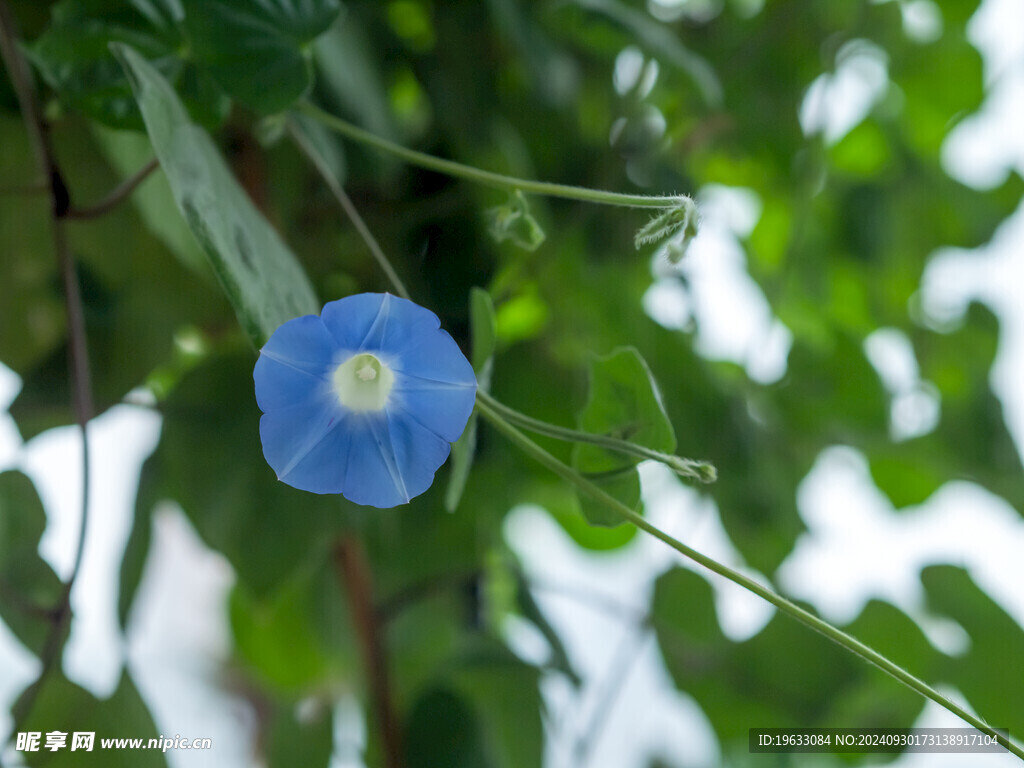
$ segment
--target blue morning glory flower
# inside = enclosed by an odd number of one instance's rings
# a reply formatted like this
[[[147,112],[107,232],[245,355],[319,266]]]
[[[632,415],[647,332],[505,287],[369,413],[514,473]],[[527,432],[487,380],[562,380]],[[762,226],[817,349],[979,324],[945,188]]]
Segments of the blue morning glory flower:
[[[477,383],[472,367],[434,313],[410,301],[387,294],[366,293],[326,303],[320,316],[306,315],[281,324],[262,349],[254,370],[256,399],[262,411],[260,434],[265,458],[280,480],[294,487],[319,494],[341,493],[352,502],[382,508],[399,505],[424,492],[464,429],[474,406]]]

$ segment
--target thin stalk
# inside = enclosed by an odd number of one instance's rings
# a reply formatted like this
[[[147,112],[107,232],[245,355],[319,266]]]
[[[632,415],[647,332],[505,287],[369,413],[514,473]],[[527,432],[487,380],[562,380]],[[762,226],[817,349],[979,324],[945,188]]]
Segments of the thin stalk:
[[[370,698],[380,736],[385,768],[399,768],[403,766],[401,728],[394,702],[380,617],[374,608],[372,574],[363,544],[358,535],[350,534],[338,540],[333,549],[334,564],[341,586],[347,595],[352,619],[363,658]]]
[[[621,193],[512,177],[480,169],[413,150],[375,135],[321,109],[309,102],[299,102],[298,109],[329,128],[350,139],[398,157],[411,164],[433,171],[498,188],[545,196],[565,198],[594,203],[627,207],[664,209],[678,207],[685,196],[678,195],[658,196]]]
[[[41,669],[36,679],[26,690],[12,709],[13,733],[17,733],[27,718],[46,679],[59,665],[59,658],[71,619],[71,595],[82,565],[89,523],[90,459],[87,425],[94,412],[84,313],[76,266],[67,239],[66,218],[70,205],[70,197],[49,142],[48,128],[37,101],[30,70],[18,46],[15,21],[6,3],[0,0],[0,51],[17,97],[40,177],[48,180],[54,253],[60,270],[67,316],[70,382],[74,410],[82,444],[82,466],[83,480],[80,525],[72,569],[62,588],[60,598],[51,615],[51,624],[40,651]]]
[[[501,403],[485,392],[478,390],[478,397],[509,422],[525,430],[563,441],[591,444],[616,452],[656,461],[666,465],[678,474],[705,483],[715,482],[717,474],[714,466],[707,462],[682,458],[609,436],[584,432],[551,424],[528,416]]]
[[[860,658],[878,668],[909,688],[938,704],[983,733],[992,737],[1013,754],[1024,760],[1024,749],[1006,736],[937,691],[929,685],[867,645],[745,575],[695,550],[659,529],[640,515],[587,480],[575,470],[557,459],[507,421],[483,399],[478,398],[477,407],[482,416],[521,450],[576,487],[585,495],[619,514],[622,518],[663,542],[684,556],[760,597],[791,617],[818,632]]]
[[[107,213],[130,196],[133,191],[159,166],[158,158],[153,158],[136,173],[119,184],[106,196],[98,202],[82,208],[71,206],[66,214],[66,219],[85,220],[97,218]]]
[[[327,166],[322,157],[310,143],[305,134],[291,121],[289,127],[294,140],[300,149],[315,167],[365,243],[376,261],[400,297],[411,300],[410,294],[376,239],[332,171]]]
[[[53,161],[46,135],[45,125],[35,94],[31,72],[18,46],[15,20],[6,3],[0,0],[0,51],[18,101],[33,153],[35,157],[42,191],[53,191]]]

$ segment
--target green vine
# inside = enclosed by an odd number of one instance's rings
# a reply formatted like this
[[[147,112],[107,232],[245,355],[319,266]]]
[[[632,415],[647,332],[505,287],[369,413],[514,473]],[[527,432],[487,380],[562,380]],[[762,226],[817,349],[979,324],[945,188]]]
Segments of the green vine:
[[[600,204],[639,208],[671,209],[692,207],[693,201],[686,195],[655,196],[621,193],[518,178],[480,169],[410,149],[375,135],[321,109],[308,101],[298,103],[298,109],[334,131],[350,139],[395,156],[413,165],[454,177],[512,191],[519,190],[525,193],[570,199]]]
[[[850,635],[804,609],[762,584],[690,547],[661,530],[549,453],[525,435],[502,416],[502,412],[491,404],[495,401],[485,395],[477,398],[477,407],[481,415],[516,446],[556,474],[576,486],[579,491],[598,503],[602,504],[642,530],[660,540],[689,559],[760,597],[789,616],[823,635],[863,660],[885,672],[907,687],[938,704],[978,730],[991,737],[1019,758],[1024,759],[1024,749],[994,728],[941,694],[932,687],[883,655]]]

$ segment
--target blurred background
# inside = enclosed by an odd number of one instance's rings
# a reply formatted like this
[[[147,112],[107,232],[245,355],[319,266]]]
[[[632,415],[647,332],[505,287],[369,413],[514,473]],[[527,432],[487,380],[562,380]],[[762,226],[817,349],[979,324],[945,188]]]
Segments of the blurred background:
[[[728,0],[601,0],[347,3],[305,48],[313,101],[378,135],[439,156],[513,175],[621,191],[694,194],[701,213],[700,233],[676,265],[677,240],[634,249],[646,212],[530,197],[530,209],[547,237],[534,251],[489,236],[485,211],[507,195],[412,167],[374,150],[322,136],[337,174],[414,295],[469,350],[468,289],[486,287],[497,308],[493,395],[528,414],[571,427],[587,402],[589,359],[631,344],[646,358],[684,455],[714,462],[720,477],[714,486],[688,486],[659,464],[639,466],[644,514],[666,532],[805,603],[1011,734],[1024,732],[1022,552],[1024,317],[1016,288],[1024,282],[1024,7],[1013,0],[848,2]],[[958,720],[753,598],[626,527],[590,527],[573,492],[481,424],[474,471],[455,513],[443,508],[448,469],[411,506],[377,512],[281,486],[260,455],[251,373],[255,357],[159,171],[107,216],[67,225],[82,287],[99,415],[90,423],[92,516],[59,683],[96,706],[97,735],[211,737],[213,750],[144,756],[174,766],[382,764],[369,684],[329,549],[338,536],[357,535],[367,550],[408,765],[685,766],[1010,765],[1009,755],[748,755],[749,727],[958,726]],[[55,3],[11,2],[74,202],[96,200],[153,155],[109,40],[127,40],[154,61],[184,57],[172,80],[196,122],[209,131],[246,192],[299,258],[322,301],[389,286],[314,170],[253,97],[230,79],[201,42],[202,14],[233,2],[184,3],[184,20],[154,33],[146,2],[66,0]],[[47,516],[37,555],[62,579],[71,572],[80,526],[81,448],[70,410],[63,308],[45,200],[17,190],[34,178],[19,107],[6,79],[0,85],[0,407],[0,466],[30,477]],[[0,739],[13,727],[8,710],[39,674],[38,634],[6,592],[0,596]],[[79,754],[29,755],[6,749],[3,765],[89,765]],[[32,715],[41,729],[82,730],[46,696]],[[20,490],[0,493],[0,514],[39,504]],[[139,765],[141,752],[103,754],[104,765]],[[567,461],[570,447],[541,441]]]

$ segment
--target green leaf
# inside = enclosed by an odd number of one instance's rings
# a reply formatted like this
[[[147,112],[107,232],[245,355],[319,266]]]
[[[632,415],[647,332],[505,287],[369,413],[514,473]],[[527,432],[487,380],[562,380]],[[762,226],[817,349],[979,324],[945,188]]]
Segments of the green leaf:
[[[151,61],[156,68],[177,87],[188,110],[203,125],[218,125],[227,116],[229,100],[214,87],[208,76],[181,58],[180,10],[172,0],[154,3],[149,0],[134,0],[130,3],[113,0],[64,0],[53,7],[51,26],[26,49],[30,59],[65,107],[113,128],[142,130],[143,123],[124,72],[109,49],[112,42],[130,45]]]
[[[949,478],[945,475],[939,472],[937,467],[919,459],[898,449],[888,451],[884,449],[870,457],[870,470],[872,479],[877,487],[887,496],[897,510],[922,504]]]
[[[138,587],[142,578],[152,539],[153,519],[153,511],[160,499],[159,490],[159,479],[156,464],[148,461],[142,466],[136,498],[132,525],[120,566],[118,593],[118,619],[122,630],[127,628],[130,614]]]
[[[450,512],[456,511],[468,481],[476,449],[478,422],[475,410],[466,428],[457,442],[452,445],[451,454],[451,472],[445,498],[445,508]]]
[[[483,379],[481,384],[485,390],[489,388],[491,372],[497,339],[495,312],[492,298],[486,290],[474,286],[470,295],[470,319],[472,336],[471,359],[474,369],[478,376],[478,382]]]
[[[391,678],[396,701],[413,701],[423,690],[436,684],[439,670],[451,659],[465,632],[463,624],[466,613],[466,597],[467,587],[465,591],[451,590],[440,593],[427,600],[408,604],[387,620],[389,662],[394,673]],[[459,519],[467,516],[444,516],[449,519]]]
[[[47,614],[59,604],[64,588],[58,577],[39,554],[38,547],[46,525],[46,517],[42,504],[30,479],[18,471],[0,472],[0,616],[22,643],[35,654],[39,654],[53,625]]]
[[[639,530],[635,526],[619,525],[615,527],[599,527],[591,524],[580,508],[580,502],[577,495],[568,487],[565,494],[566,500],[562,505],[548,504],[545,508],[577,545],[586,549],[599,552],[612,551],[624,547],[636,538]]]
[[[182,0],[186,11],[185,26],[195,59],[210,72],[221,88],[235,99],[262,113],[271,113],[285,109],[306,93],[312,85],[311,68],[305,47],[332,24],[341,9],[338,0],[276,0],[272,3],[258,3],[251,0]]]
[[[988,306],[973,301],[968,307],[961,328],[949,335],[922,331],[914,341],[923,379],[934,384],[941,395],[941,418],[935,433],[926,437],[931,440],[908,441],[903,447],[917,450],[926,457],[930,451],[941,460],[937,472],[947,480],[956,477],[974,480],[1008,500],[1020,512],[1024,512],[1024,469],[1018,447],[1009,429],[1002,400],[992,389],[990,372],[1001,344],[999,319]]]
[[[483,638],[475,638],[454,661],[449,677],[453,689],[471,703],[478,716],[488,754],[487,764],[496,768],[542,765],[543,738],[542,715],[543,705],[538,687],[539,675],[537,669],[521,661],[500,643]]]
[[[512,192],[507,203],[487,210],[485,216],[489,234],[499,243],[509,240],[519,247],[531,252],[536,250],[544,241],[546,236],[542,228],[530,212],[528,203],[522,192],[518,189]]]
[[[497,337],[501,343],[507,345],[515,342],[535,338],[545,329],[549,316],[549,308],[543,299],[538,294],[535,286],[530,286],[523,292],[501,303],[496,309],[495,321]]]
[[[877,669],[789,617],[777,613],[759,633],[738,643],[728,639],[719,626],[712,589],[706,579],[690,570],[675,567],[658,578],[652,603],[652,621],[665,664],[678,688],[696,698],[723,745],[723,751],[746,750],[749,729],[754,722],[761,727],[791,727],[795,722],[804,727],[910,727],[919,715],[925,701]],[[938,656],[914,622],[892,606],[873,601],[847,629],[914,672],[928,676]]]
[[[568,653],[561,639],[534,598],[528,581],[522,572],[517,570],[515,574],[515,604],[521,616],[534,625],[548,643],[551,654],[548,664],[550,668],[561,672],[577,688],[581,687],[582,681],[572,663]]]
[[[944,334],[921,328],[914,329],[913,340],[923,379],[933,385],[941,402],[941,416],[935,429],[928,434],[893,444],[870,445],[867,452],[873,480],[898,509],[920,504],[945,483],[955,478],[970,479],[1004,498],[1019,511],[1024,508],[1024,474],[1018,449],[1008,429],[1002,401],[992,390],[989,374],[1000,344],[999,318],[980,302],[968,305],[961,327]]]
[[[874,599],[869,601],[856,619],[844,628],[847,632],[925,681],[936,679],[936,673],[942,658],[915,622],[893,605]],[[835,703],[834,717],[836,722],[858,723],[858,727],[889,727],[909,725],[919,717],[926,703],[921,695],[863,663],[859,682],[848,687]]]
[[[20,728],[23,732],[41,732],[41,745],[45,743],[45,733],[59,731],[67,734],[66,748],[55,751],[42,750],[32,755],[31,765],[50,768],[162,768],[167,765],[164,752],[160,749],[103,748],[101,739],[141,739],[144,745],[160,736],[145,704],[127,673],[123,675],[116,691],[107,700],[99,700],[86,691],[55,672],[46,678],[33,705],[30,715]],[[74,732],[96,734],[92,751],[82,749],[70,750]],[[203,734],[188,734],[188,738],[201,738]]]
[[[170,30],[180,25],[184,17],[184,11],[179,0],[129,0],[130,4],[150,21],[154,27],[163,30]]]
[[[840,172],[855,177],[867,177],[878,176],[888,168],[892,161],[892,149],[882,128],[874,120],[866,120],[830,149],[829,153],[832,166]]]
[[[0,281],[0,356],[5,364],[22,375],[59,349],[66,333],[65,308],[56,287],[59,283],[55,262],[48,256],[52,251],[52,237],[49,223],[50,201],[40,194],[3,195],[0,201],[0,250],[2,254],[4,279]],[[32,151],[22,121],[9,118],[0,121],[0,177],[6,185],[31,184],[36,178],[37,172]]]
[[[269,768],[291,768],[295,766],[314,768],[326,768],[330,762],[333,745],[333,723],[330,703],[322,698],[304,700],[300,703],[287,701],[276,703],[271,724],[266,739],[266,753]]]
[[[407,720],[404,746],[409,768],[433,768],[438,765],[453,768],[488,768],[491,764],[487,759],[478,717],[469,704],[461,697],[444,688],[435,688],[427,691],[417,699]]]
[[[473,287],[470,297],[470,316],[472,340],[471,357],[479,388],[485,392],[489,390],[496,340],[496,329],[493,303],[489,293],[482,289]],[[458,506],[470,474],[476,449],[478,420],[475,409],[463,434],[452,448],[452,465],[450,479],[445,498],[445,507],[452,513]]]
[[[260,214],[234,178],[206,132],[191,123],[178,97],[166,81],[144,58],[127,46],[115,45],[113,49],[128,74],[155,150],[170,183],[177,204],[190,228],[204,249],[244,329],[257,347],[282,323],[297,316],[318,313],[320,307],[309,281],[295,257],[274,230]]]
[[[165,57],[169,51],[160,41],[141,32],[136,33],[96,20],[89,20],[74,26],[52,27],[28,49],[31,60],[47,84],[56,91],[65,106],[115,128],[141,129],[141,121],[127,80],[117,62],[111,55],[107,44],[117,41],[133,45],[149,59]],[[166,65],[173,63],[165,59],[165,74],[171,78],[174,73]]]
[[[1012,735],[1024,732],[1024,691],[1018,683],[1015,667],[1016,660],[1024,658],[1024,630],[991,596],[977,586],[964,569],[951,566],[937,565],[925,568],[920,575],[929,608],[956,621],[966,632],[970,639],[969,648],[962,654],[946,660],[939,674],[965,696],[973,709],[996,727],[1008,729]]]
[[[674,452],[676,445],[674,431],[662,404],[662,399],[647,365],[635,348],[620,348],[607,357],[595,359],[591,364],[589,398],[578,419],[578,429],[590,433],[610,436],[670,454]],[[638,459],[591,445],[577,444],[573,451],[573,466],[598,484],[607,492],[631,508],[638,509],[640,501],[640,483],[636,466]],[[610,526],[622,524],[622,518],[588,499],[580,498],[585,516],[592,524]]]
[[[231,594],[229,608],[232,631],[239,656],[253,672],[260,684],[291,698],[298,698],[323,687],[327,681],[342,681],[351,675],[355,662],[354,631],[350,623],[346,596],[342,594],[330,558],[324,553],[318,553],[317,560],[301,564],[295,574],[271,593],[260,598],[243,585],[237,585]]]

